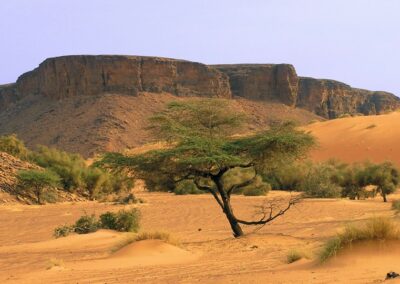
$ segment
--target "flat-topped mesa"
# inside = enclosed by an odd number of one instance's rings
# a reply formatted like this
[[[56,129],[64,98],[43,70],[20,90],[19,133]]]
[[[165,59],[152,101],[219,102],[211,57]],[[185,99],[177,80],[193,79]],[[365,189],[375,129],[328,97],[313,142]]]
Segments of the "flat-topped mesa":
[[[381,114],[396,110],[400,107],[400,99],[391,93],[376,91],[372,91],[354,88],[344,83],[332,80],[308,78],[306,77],[299,77],[299,88],[297,102],[296,106],[309,110],[319,115],[330,119],[339,117],[344,114],[356,114],[360,113],[366,115]]]
[[[338,81],[298,77],[295,68],[289,64],[245,64],[207,65],[189,61],[155,57],[112,55],[78,55],[76,56],[65,56],[47,59],[35,69],[20,76],[15,84],[0,86],[0,111],[6,108],[26,96],[37,95],[54,99],[82,96],[95,96],[107,93],[112,94],[135,95],[141,92],[158,93],[168,93],[178,96],[197,96],[221,98],[243,97],[247,99],[281,103],[294,107],[304,108],[326,118],[335,118],[345,114],[361,113],[366,115],[373,114],[379,114],[392,111],[400,107],[400,99],[389,93],[356,89]]]
[[[29,95],[27,94],[42,95],[56,99],[84,95],[88,96],[106,93],[112,93],[134,95],[140,92],[152,92],[156,93],[167,92],[179,96],[197,96],[231,98],[228,78],[216,69],[203,64],[181,60],[153,57],[103,55],[101,56],[79,55],[81,56],[65,56],[47,59],[32,71],[26,73],[19,77],[16,84],[18,94]]]
[[[228,75],[233,95],[250,99],[269,101],[276,101],[291,106],[295,106],[298,89],[298,78],[294,67],[289,64],[233,64],[229,65],[211,65],[214,67]]]

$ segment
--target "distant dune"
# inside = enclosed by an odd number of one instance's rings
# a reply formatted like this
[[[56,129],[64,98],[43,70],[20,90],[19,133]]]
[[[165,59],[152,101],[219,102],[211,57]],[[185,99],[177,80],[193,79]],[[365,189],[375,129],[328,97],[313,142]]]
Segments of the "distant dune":
[[[400,166],[400,112],[395,112],[389,114],[374,116],[364,116],[344,118],[310,124],[304,128],[316,136],[319,142],[319,147],[311,153],[313,159],[319,161],[334,158],[342,160],[346,162],[361,162],[367,160],[374,162],[382,162],[388,160],[393,162]]]

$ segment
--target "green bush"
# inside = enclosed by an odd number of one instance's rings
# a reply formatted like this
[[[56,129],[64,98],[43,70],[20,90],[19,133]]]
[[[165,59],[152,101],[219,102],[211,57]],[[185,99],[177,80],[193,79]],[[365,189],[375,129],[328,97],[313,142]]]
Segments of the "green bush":
[[[116,230],[117,226],[117,214],[112,212],[107,212],[102,214],[101,214],[99,218],[100,220],[100,224],[101,228],[107,229]]]
[[[270,184],[264,182],[260,176],[257,176],[255,180],[252,184],[247,186],[242,189],[242,194],[246,196],[262,196],[267,194],[271,189],[271,188]]]
[[[392,209],[396,211],[396,213],[400,213],[400,200],[395,200],[393,201],[392,202]]]
[[[116,215],[116,217],[115,230],[123,232],[136,232],[139,230],[141,217],[140,212],[137,208],[132,208],[134,209],[126,210],[120,210]]]
[[[175,189],[174,188],[174,193],[177,195],[196,194],[201,194],[206,193],[203,191],[198,189],[197,187],[192,180],[184,180],[182,181],[177,183]]]
[[[54,233],[55,234],[53,234],[55,238],[64,237],[68,236],[70,233],[74,232],[74,226],[62,225],[64,226],[62,226],[55,228]]]
[[[100,216],[100,227],[106,229],[110,229],[119,231],[124,232],[137,232],[139,228],[140,224],[140,211],[135,208],[128,210],[121,210],[116,213],[111,212],[107,212],[101,215]]]
[[[28,158],[30,152],[25,146],[23,141],[19,140],[15,134],[11,134],[13,135],[4,136],[0,136],[0,150],[1,152],[5,152],[11,155],[19,158],[23,160],[29,159]]]
[[[74,231],[79,234],[86,234],[90,233],[95,232],[100,228],[99,223],[95,215],[94,214],[90,215],[85,214],[85,215],[80,217],[76,222],[74,226]]]
[[[341,196],[341,188],[338,184],[334,182],[335,170],[333,166],[322,164],[318,164],[313,167],[308,174],[302,183],[300,184],[299,189],[304,192],[307,197],[326,198],[336,198]]]

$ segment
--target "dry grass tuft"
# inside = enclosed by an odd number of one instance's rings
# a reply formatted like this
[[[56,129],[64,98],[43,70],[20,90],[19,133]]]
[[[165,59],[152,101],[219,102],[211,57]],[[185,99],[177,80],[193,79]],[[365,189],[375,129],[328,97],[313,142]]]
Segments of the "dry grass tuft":
[[[354,243],[359,242],[373,240],[400,240],[400,231],[398,223],[397,223],[391,219],[384,217],[377,217],[367,221],[364,225],[358,226],[350,225],[345,228],[343,232],[339,234],[334,238],[327,241],[322,250],[319,256],[320,262],[324,262],[332,257],[337,255],[340,250]]]
[[[288,253],[286,257],[286,262],[289,264],[297,261],[303,258],[309,258],[309,255],[303,251],[295,249],[291,249]]]
[[[396,200],[392,201],[392,209],[396,211],[396,214],[399,214],[400,212],[400,200]]]
[[[60,259],[55,258],[51,258],[49,261],[47,268],[47,270],[48,270],[54,267],[63,267],[64,265],[64,261]]]
[[[152,232],[143,232],[136,234],[130,234],[123,240],[119,242],[116,246],[112,248],[111,252],[113,253],[134,242],[145,240],[161,240],[172,245],[179,246],[180,246],[180,242],[173,238],[169,233],[160,231],[156,231]]]

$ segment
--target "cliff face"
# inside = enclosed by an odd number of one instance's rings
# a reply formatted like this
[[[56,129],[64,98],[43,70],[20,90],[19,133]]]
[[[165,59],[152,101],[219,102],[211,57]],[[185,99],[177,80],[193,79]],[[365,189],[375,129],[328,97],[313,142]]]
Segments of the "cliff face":
[[[135,95],[139,92],[151,92],[156,93],[167,92],[179,96],[197,96],[231,98],[228,77],[215,69],[206,65],[187,61],[152,57],[122,56],[65,56],[46,60],[37,68],[19,77],[13,89],[5,87],[0,89],[0,99],[4,106],[16,100],[23,95],[40,95],[57,99],[84,95],[89,96],[105,93],[113,93],[131,95]]]
[[[215,65],[213,66],[228,76],[231,88],[232,94],[238,96],[250,99],[281,102],[290,106],[295,106],[298,88],[298,79],[295,69],[292,65],[284,64],[272,65],[274,64],[234,64],[232,65]]]
[[[387,112],[392,111],[400,107],[399,98],[390,93],[384,92],[376,92],[360,89],[353,88],[343,83],[331,80],[324,80],[300,77],[299,80],[299,88],[297,102],[297,106],[311,111],[321,116],[332,119],[338,117],[343,114],[352,114],[361,113],[365,115],[381,114]]]
[[[399,99],[392,94],[384,92],[375,92],[353,88],[338,81],[298,77],[294,67],[288,64],[250,64],[216,65],[208,66],[200,63],[164,58],[132,56],[83,56],[67,56],[47,59],[35,69],[20,76],[15,84],[0,86],[0,111],[24,97],[30,95],[38,95],[55,99],[106,94],[136,95],[141,92],[156,93],[168,93],[180,97],[197,96],[227,98],[234,96],[255,100],[284,103],[289,106],[304,108],[326,118],[334,118],[347,113],[379,114],[396,109],[400,106]]]
[[[278,101],[290,106],[294,106],[306,109],[326,118],[332,119],[344,114],[352,114],[361,113],[365,115],[380,114],[394,110],[400,107],[400,99],[392,94],[385,92],[376,92],[353,88],[339,81],[298,77],[293,66],[287,64],[269,65],[249,64],[243,65],[239,64],[237,65],[215,65],[216,68],[224,73],[229,77],[232,93],[237,96],[244,97],[250,99],[272,101]]]

